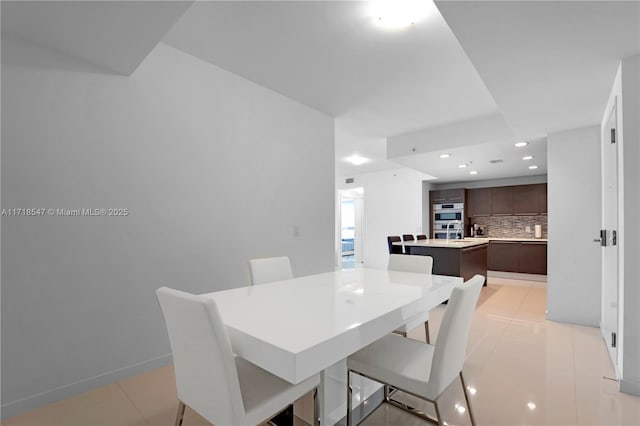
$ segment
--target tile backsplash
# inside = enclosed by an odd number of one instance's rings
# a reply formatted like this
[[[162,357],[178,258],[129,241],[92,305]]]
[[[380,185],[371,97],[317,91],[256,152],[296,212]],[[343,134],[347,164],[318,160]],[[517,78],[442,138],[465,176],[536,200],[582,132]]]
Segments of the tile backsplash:
[[[547,226],[547,215],[542,215],[522,216],[518,216],[480,216],[471,218],[471,224],[478,224],[483,230],[483,236],[498,238],[520,237],[523,238],[534,238],[535,225],[542,225],[542,238],[547,238],[548,227]],[[526,226],[530,226],[530,232],[526,232]]]

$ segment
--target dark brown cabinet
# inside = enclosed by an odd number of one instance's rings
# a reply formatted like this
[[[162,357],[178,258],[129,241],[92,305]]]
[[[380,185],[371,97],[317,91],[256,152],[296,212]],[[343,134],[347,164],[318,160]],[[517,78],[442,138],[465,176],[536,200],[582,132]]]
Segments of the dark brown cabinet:
[[[539,185],[522,185],[514,187],[514,214],[519,215],[537,215],[540,211],[539,203],[541,190]]]
[[[545,183],[539,185],[539,213],[543,214],[547,214],[547,184]]]
[[[520,265],[519,272],[523,273],[538,274],[547,274],[547,246],[546,242],[520,242]]]
[[[491,241],[489,245],[488,258],[488,269],[496,271],[526,273],[547,275],[547,243],[543,241]]]
[[[492,211],[492,188],[478,188],[468,190],[469,217],[480,216],[487,216],[491,215]]]
[[[488,258],[488,270],[511,272],[519,272],[519,253],[520,243],[516,241],[491,241],[489,245]]]
[[[431,204],[454,203],[465,203],[465,188],[455,188],[457,189],[452,189],[434,190],[430,191],[430,196]]]
[[[497,187],[491,188],[492,200],[492,214],[497,215],[514,215],[514,186],[506,186],[504,187]]]

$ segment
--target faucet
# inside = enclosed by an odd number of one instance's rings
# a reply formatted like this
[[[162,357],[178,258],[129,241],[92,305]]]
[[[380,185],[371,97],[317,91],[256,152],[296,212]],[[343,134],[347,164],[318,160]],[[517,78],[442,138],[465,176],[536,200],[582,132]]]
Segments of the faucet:
[[[452,224],[457,224],[462,225],[462,223],[458,220],[451,220],[453,221],[449,221],[446,226],[447,235],[446,240],[448,243],[449,239],[449,226]]]

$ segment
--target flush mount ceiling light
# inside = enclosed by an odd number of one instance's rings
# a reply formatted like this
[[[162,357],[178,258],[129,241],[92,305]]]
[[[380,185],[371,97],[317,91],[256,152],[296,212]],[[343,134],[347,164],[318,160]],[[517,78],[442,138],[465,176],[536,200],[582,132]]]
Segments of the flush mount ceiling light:
[[[461,168],[466,168],[467,166],[467,164],[460,164],[456,167]]]
[[[446,154],[441,154],[439,157],[442,159],[450,158],[451,156],[452,155],[448,154],[444,153]]]
[[[538,168],[538,166],[536,165],[532,165],[528,167],[529,169],[534,170]]]
[[[358,166],[363,164],[369,161],[369,159],[360,156],[356,154],[353,155],[345,159],[348,163],[349,162],[354,165]]]
[[[517,147],[524,147],[528,145],[528,142],[519,142],[514,144],[516,148]]]
[[[378,0],[372,2],[370,6],[370,12],[374,25],[382,29],[390,31],[400,30],[408,27],[423,19],[428,15],[430,2],[423,0]]]
[[[478,173],[478,171],[474,170],[473,170],[468,173],[471,175],[477,175]]]
[[[528,156],[524,156],[523,155],[522,160],[528,161],[526,160],[531,160],[535,157],[531,155],[526,155]]]

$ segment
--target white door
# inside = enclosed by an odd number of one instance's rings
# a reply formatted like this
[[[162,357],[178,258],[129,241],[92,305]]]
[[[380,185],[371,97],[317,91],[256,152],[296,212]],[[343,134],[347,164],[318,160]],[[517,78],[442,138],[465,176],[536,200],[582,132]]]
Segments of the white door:
[[[617,368],[618,303],[618,248],[617,241],[618,219],[618,164],[616,104],[614,100],[613,107],[608,112],[608,118],[606,124],[602,129],[602,199],[603,203],[602,218],[601,244],[602,248],[602,311],[601,316],[603,336],[606,342],[613,364]]]

